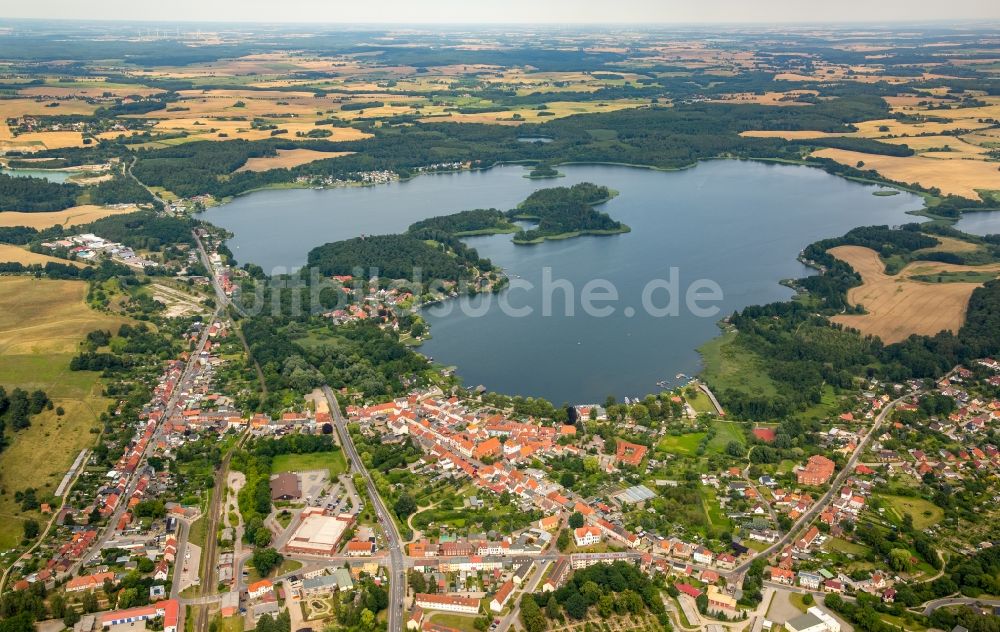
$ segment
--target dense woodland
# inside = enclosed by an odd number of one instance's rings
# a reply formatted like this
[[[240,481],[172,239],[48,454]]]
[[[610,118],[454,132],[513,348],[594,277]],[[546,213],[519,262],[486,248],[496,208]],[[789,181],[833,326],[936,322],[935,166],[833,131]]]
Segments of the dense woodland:
[[[140,212],[105,217],[81,228],[73,229],[78,232],[90,232],[108,240],[122,243],[133,248],[155,250],[159,250],[165,246],[183,244],[194,245],[194,240],[191,233],[194,223],[186,219],[160,216],[155,211],[138,211]]]
[[[622,223],[612,219],[608,214],[596,210],[592,207],[611,198],[613,194],[607,187],[585,182],[569,187],[559,187],[539,190],[534,192],[515,209],[511,210],[507,215],[513,219],[528,220],[537,222],[536,227],[518,232],[514,237],[515,243],[529,243],[549,237],[574,233],[592,233],[596,234],[622,232],[629,230]]]
[[[308,266],[317,268],[324,275],[345,275],[365,277],[378,276],[390,279],[404,279],[426,283],[433,280],[454,281],[472,278],[472,266],[489,269],[493,266],[486,260],[481,260],[474,249],[463,248],[459,251],[444,242],[429,243],[428,238],[432,238],[425,229],[418,234],[384,235],[360,237],[319,246],[308,254]]]
[[[81,193],[80,187],[69,183],[55,183],[42,178],[18,176],[11,176],[0,173],[0,211],[44,212],[49,211],[59,211],[75,205],[77,196]]]
[[[516,230],[516,226],[509,221],[505,213],[496,209],[476,209],[463,211],[449,215],[432,217],[415,223],[408,228],[408,232],[414,233],[426,230],[439,231],[458,237],[488,232],[512,232]]]

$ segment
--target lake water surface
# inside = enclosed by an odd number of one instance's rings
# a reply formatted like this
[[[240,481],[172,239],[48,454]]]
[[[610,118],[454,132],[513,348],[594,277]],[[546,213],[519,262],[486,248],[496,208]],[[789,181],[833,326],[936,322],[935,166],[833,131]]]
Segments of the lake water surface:
[[[556,403],[602,401],[606,395],[639,396],[657,390],[656,381],[701,370],[697,347],[716,335],[718,319],[748,305],[787,299],[792,293],[778,281],[811,273],[795,259],[802,248],[820,238],[838,236],[855,226],[916,221],[905,212],[922,207],[920,198],[907,193],[886,197],[872,196],[875,187],[851,182],[811,168],[735,161],[711,161],[685,171],[665,172],[617,166],[562,166],[559,180],[528,180],[523,167],[509,166],[485,171],[423,176],[407,182],[369,188],[259,192],[206,212],[203,218],[236,234],[229,243],[238,260],[255,262],[268,270],[301,266],[313,246],[360,235],[399,232],[418,219],[474,208],[512,208],[535,189],[589,181],[616,189],[620,194],[601,209],[632,227],[632,233],[602,237],[585,237],[530,246],[513,246],[510,235],[471,238],[466,241],[506,270],[517,284],[531,283],[535,289],[513,287],[499,295],[464,298],[424,311],[434,336],[420,349],[442,364],[455,365],[467,384],[507,393],[547,397]],[[643,308],[642,294],[652,281],[670,279],[674,268],[681,306],[678,315],[656,316]],[[718,308],[716,315],[696,316],[683,305],[684,291],[700,279],[713,281],[722,291],[722,300],[701,305]],[[596,279],[606,281],[618,294],[609,316],[587,316],[580,300],[585,285]],[[501,299],[512,308],[530,308],[531,315],[513,318],[500,307]],[[558,291],[542,292],[543,275],[562,282]],[[655,305],[663,308],[670,298],[667,289],[652,293]],[[555,308],[546,316],[543,309],[547,301]],[[571,295],[571,313],[564,302]]]
[[[977,235],[1000,234],[1000,211],[989,211],[985,212],[975,212],[965,213],[961,219],[955,224],[955,228],[967,233]]]
[[[30,177],[46,179],[52,182],[61,183],[66,182],[74,173],[69,171],[51,170],[12,169],[0,169],[0,173],[7,175],[18,177]]]

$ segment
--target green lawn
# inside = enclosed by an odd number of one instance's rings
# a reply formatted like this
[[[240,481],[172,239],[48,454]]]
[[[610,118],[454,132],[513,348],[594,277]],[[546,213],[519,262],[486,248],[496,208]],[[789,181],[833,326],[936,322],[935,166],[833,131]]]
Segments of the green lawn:
[[[716,436],[707,444],[707,451],[712,452],[721,453],[725,452],[727,446],[732,440],[744,446],[747,440],[739,423],[723,421],[717,421],[713,423],[713,427],[716,431]]]
[[[710,527],[717,529],[729,530],[732,526],[731,522],[724,512],[719,504],[715,489],[708,487],[702,487],[701,490],[703,501],[703,507],[707,517]]]
[[[203,515],[191,525],[189,533],[189,541],[194,544],[202,548],[204,548],[206,541],[208,519]]]
[[[444,613],[438,612],[431,615],[431,621],[436,624],[445,626],[468,632],[478,632],[474,626],[475,616],[469,615],[464,615],[449,613]]]
[[[692,395],[686,395],[685,399],[697,413],[715,413],[716,410],[711,401],[705,393],[699,389],[694,390]]]
[[[772,396],[777,394],[777,389],[774,383],[768,376],[761,358],[736,343],[737,332],[728,330],[701,346],[698,350],[702,357],[704,368],[701,375],[717,395],[729,389],[761,396]]]
[[[850,542],[841,538],[836,538],[830,537],[825,544],[825,548],[831,551],[860,556],[864,555],[869,549],[863,545]]]
[[[879,616],[882,620],[890,624],[901,628],[909,632],[925,632],[928,628],[920,624],[905,620],[901,617],[898,617],[890,614],[880,613]]]
[[[244,618],[240,616],[234,616],[225,618],[219,620],[219,630],[222,632],[243,632],[244,628]]]
[[[822,419],[830,417],[837,413],[836,406],[840,399],[835,393],[833,387],[828,384],[823,386],[820,403],[811,406],[801,413],[799,416],[804,419]]]
[[[815,597],[813,597],[813,604],[806,604],[804,600],[805,595],[797,592],[789,592],[789,602],[795,607],[804,613],[813,605],[815,605]]]
[[[887,495],[878,495],[886,509],[887,517],[901,522],[904,514],[911,514],[914,528],[920,530],[925,529],[939,522],[943,516],[943,510],[929,501],[916,497],[895,496]]]
[[[679,435],[678,436],[670,435],[663,438],[657,445],[657,449],[668,453],[684,455],[694,455],[699,444],[706,434],[702,432]]]
[[[283,454],[274,457],[272,464],[272,472],[276,473],[325,469],[329,470],[331,478],[345,472],[347,466],[345,456],[341,450],[330,452],[321,452],[305,454]]]
[[[268,577],[272,578],[281,575],[297,570],[303,566],[302,562],[290,559],[286,559],[282,563],[276,570],[272,570]],[[249,562],[246,567],[249,572],[248,577],[248,583],[253,583],[264,579]]]

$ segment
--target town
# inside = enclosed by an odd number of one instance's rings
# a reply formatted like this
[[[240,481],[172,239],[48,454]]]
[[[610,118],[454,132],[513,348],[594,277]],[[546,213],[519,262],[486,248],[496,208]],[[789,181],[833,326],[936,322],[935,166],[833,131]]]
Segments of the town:
[[[244,3],[224,11],[212,1],[190,7],[39,0],[0,11],[0,632],[998,632],[1000,623],[1000,57],[995,6],[962,0],[951,7],[777,3],[573,3],[570,17],[559,3]]]

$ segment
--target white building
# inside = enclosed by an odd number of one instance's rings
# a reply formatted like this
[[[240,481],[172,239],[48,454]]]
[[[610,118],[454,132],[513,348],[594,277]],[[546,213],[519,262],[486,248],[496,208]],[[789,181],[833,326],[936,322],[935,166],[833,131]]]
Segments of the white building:
[[[602,537],[601,530],[595,526],[584,526],[574,530],[574,539],[577,547],[581,547],[588,546],[600,543]]]
[[[819,608],[814,606],[808,609],[806,613],[785,623],[785,629],[789,632],[840,632],[840,624],[830,615]]]
[[[415,597],[415,604],[425,610],[439,610],[467,614],[478,614],[480,606],[480,600],[478,599],[442,594],[417,594]]]

